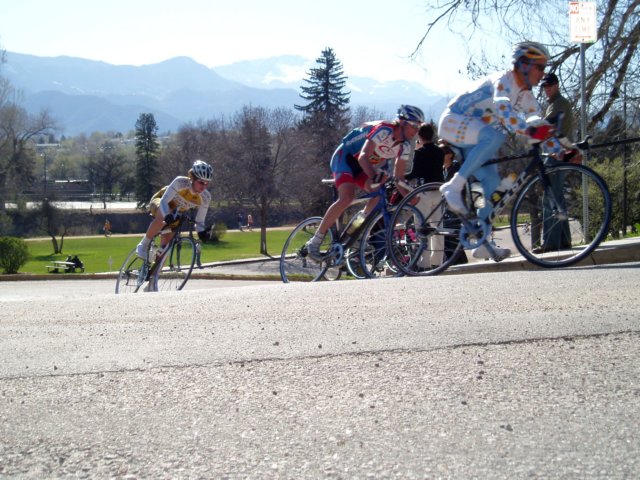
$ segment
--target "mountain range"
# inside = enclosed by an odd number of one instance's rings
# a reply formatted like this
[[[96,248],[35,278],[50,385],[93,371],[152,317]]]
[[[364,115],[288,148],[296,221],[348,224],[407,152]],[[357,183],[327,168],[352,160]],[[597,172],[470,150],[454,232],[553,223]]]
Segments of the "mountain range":
[[[302,57],[286,55],[265,59],[239,62],[211,69],[187,57],[175,57],[159,63],[140,66],[114,65],[103,62],[65,56],[44,57],[8,52],[1,72],[23,96],[22,105],[32,114],[47,108],[60,126],[60,134],[70,136],[97,131],[127,132],[134,129],[139,113],[153,113],[160,133],[175,131],[183,124],[235,113],[247,104],[269,108],[284,107],[289,108],[306,102],[300,96],[300,87],[315,63]],[[401,80],[385,82],[363,77],[347,77],[347,88],[350,92],[350,107],[366,106],[388,116],[393,115],[399,104],[406,103],[420,106],[428,117],[437,118],[446,104],[446,97],[429,90],[419,83]]]

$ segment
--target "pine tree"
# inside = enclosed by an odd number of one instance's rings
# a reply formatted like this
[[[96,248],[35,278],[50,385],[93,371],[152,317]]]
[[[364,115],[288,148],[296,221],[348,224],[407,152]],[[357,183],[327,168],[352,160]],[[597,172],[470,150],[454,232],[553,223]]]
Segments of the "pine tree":
[[[304,121],[336,130],[345,129],[348,119],[350,91],[345,91],[345,87],[347,78],[344,74],[342,65],[331,48],[327,47],[322,52],[321,56],[316,59],[318,66],[310,70],[308,79],[303,79],[306,84],[301,87],[302,92],[300,96],[309,103],[305,105],[295,105],[296,109],[304,112]]]
[[[155,192],[156,188],[154,182],[157,172],[157,160],[160,148],[157,138],[157,132],[158,128],[153,114],[149,113],[141,113],[135,125],[136,131],[136,144],[135,142],[137,160],[136,171],[136,199],[139,206],[145,205],[150,199]]]

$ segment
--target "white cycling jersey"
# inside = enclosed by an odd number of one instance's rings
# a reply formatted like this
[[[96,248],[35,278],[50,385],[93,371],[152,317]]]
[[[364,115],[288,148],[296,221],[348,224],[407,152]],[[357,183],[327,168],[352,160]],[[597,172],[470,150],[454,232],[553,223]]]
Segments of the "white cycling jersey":
[[[194,192],[191,188],[191,182],[190,178],[182,176],[178,176],[167,186],[154,195],[154,199],[160,196],[159,207],[160,211],[163,217],[175,210],[182,212],[192,209],[196,209],[195,224],[197,233],[205,230],[205,224],[204,224],[211,199],[210,191],[204,190],[200,193]]]
[[[439,136],[454,145],[467,146],[476,144],[481,130],[488,126],[498,129],[505,128],[514,134],[526,135],[526,128],[539,122],[541,117],[541,109],[531,90],[519,85],[512,70],[491,75],[482,80],[468,91],[459,95],[451,100],[441,118],[439,128]],[[559,142],[554,138],[550,138],[544,145],[546,151],[556,153],[561,150]]]

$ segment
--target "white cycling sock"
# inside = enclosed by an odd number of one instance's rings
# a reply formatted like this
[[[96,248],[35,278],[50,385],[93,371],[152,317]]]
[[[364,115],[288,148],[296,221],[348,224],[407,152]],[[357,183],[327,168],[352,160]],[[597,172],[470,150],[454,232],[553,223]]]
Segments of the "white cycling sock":
[[[325,234],[318,231],[314,234],[314,235],[311,240],[311,243],[318,245],[320,245],[322,242],[324,238]]]

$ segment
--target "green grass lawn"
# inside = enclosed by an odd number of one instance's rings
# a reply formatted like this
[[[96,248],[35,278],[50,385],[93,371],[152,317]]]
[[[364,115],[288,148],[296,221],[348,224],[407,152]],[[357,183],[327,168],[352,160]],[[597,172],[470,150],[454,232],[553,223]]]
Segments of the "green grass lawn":
[[[97,236],[90,238],[83,238],[65,237],[62,254],[52,255],[53,248],[50,239],[27,240],[30,256],[28,262],[20,269],[20,273],[32,273],[41,274],[47,272],[46,266],[55,260],[65,260],[68,255],[77,255],[83,261],[85,268],[85,273],[93,273],[113,271],[118,270],[129,252],[134,248],[142,236],[138,237],[114,235],[108,238],[103,236]],[[260,241],[260,230],[255,230],[251,232],[227,232],[221,241],[215,244],[205,244],[202,249],[201,260],[205,263],[259,257],[263,256],[259,253]],[[279,256],[290,230],[274,230],[267,231],[267,247],[271,256]]]

